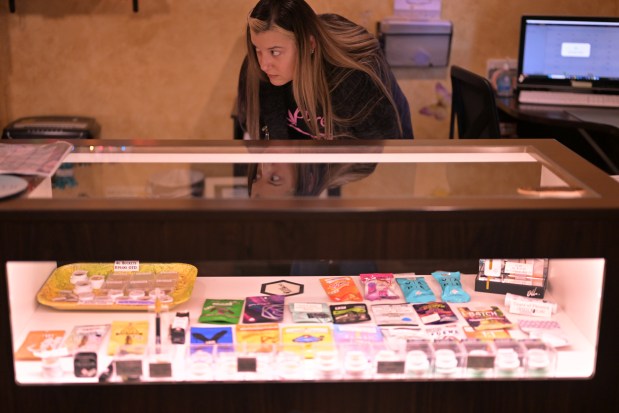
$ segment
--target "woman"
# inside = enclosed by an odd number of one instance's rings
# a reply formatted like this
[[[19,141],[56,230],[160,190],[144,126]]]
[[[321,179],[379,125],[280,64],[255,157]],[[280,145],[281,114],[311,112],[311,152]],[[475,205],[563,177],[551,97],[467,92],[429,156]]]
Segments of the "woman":
[[[248,193],[251,198],[274,198],[295,196],[312,197],[320,196],[327,192],[341,187],[349,183],[364,179],[374,172],[377,164],[371,163],[324,164],[306,163],[295,164],[289,163],[264,163],[260,164],[250,164],[248,170]]]
[[[252,139],[339,139],[346,138],[391,139],[413,137],[409,106],[386,62],[377,39],[363,28],[337,15],[317,15],[304,0],[260,0],[249,15],[247,30],[248,56],[242,67],[239,83],[238,120]]]

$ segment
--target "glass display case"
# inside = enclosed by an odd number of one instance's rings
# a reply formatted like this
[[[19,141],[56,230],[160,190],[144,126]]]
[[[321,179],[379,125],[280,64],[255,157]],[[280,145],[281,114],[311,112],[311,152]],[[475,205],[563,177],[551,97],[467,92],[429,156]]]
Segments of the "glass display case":
[[[619,311],[607,304],[617,290],[619,184],[556,142],[544,140],[501,140],[381,142],[216,142],[87,140],[70,142],[75,145],[51,177],[24,177],[29,184],[22,193],[0,201],[2,322],[3,342],[2,396],[15,411],[39,410],[51,403],[64,408],[92,403],[134,410],[147,403],[169,412],[198,403],[206,397],[216,406],[245,411],[374,411],[402,405],[452,409],[485,393],[489,404],[518,412],[538,406],[542,397],[567,410],[595,406],[605,385],[617,386],[613,325]],[[528,395],[513,401],[506,392]],[[45,143],[21,140],[6,145]],[[256,406],[251,396],[267,398]]]

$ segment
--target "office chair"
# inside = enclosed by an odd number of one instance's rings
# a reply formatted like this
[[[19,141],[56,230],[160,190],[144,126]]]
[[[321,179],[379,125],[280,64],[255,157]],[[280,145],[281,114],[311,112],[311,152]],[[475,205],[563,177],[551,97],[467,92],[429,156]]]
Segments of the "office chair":
[[[456,119],[459,139],[467,138],[500,138],[499,119],[498,111],[496,106],[494,90],[489,81],[485,78],[458,66],[453,65],[450,72],[452,87],[452,103],[449,138],[453,140],[455,132]]]

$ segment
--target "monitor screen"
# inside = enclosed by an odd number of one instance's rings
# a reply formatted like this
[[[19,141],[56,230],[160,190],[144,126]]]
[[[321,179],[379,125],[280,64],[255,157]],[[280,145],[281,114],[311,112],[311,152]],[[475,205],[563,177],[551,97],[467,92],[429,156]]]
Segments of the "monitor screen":
[[[565,88],[581,87],[594,89],[619,91],[619,28],[619,18],[522,16],[521,27],[518,74],[518,87]]]

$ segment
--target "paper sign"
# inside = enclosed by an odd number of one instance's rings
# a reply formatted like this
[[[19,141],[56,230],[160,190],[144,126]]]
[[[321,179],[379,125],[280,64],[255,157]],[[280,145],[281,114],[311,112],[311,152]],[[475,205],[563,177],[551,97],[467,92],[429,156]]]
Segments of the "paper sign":
[[[130,260],[128,261],[115,261],[114,264],[114,272],[138,272],[139,270],[139,261]]]
[[[507,274],[515,274],[533,276],[533,263],[528,264],[524,263],[513,262],[507,261],[505,264],[504,272]]]

